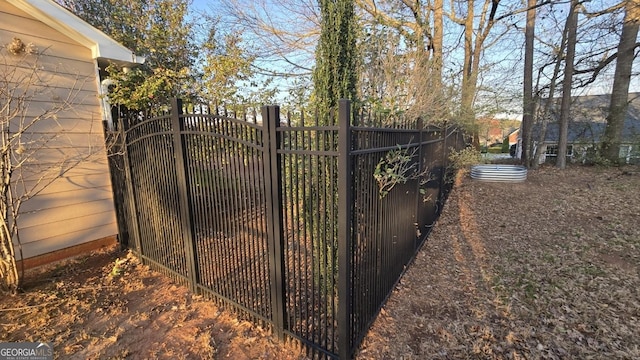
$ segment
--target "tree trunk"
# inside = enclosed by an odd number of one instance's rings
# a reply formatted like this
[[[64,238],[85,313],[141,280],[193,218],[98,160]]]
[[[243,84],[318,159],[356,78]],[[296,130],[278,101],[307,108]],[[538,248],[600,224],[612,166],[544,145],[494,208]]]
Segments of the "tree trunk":
[[[537,112],[537,118],[539,119],[540,129],[537,140],[538,144],[543,144],[546,136],[547,127],[549,119],[548,118],[548,114],[550,113],[551,107],[555,105],[553,100],[555,95],[555,91],[562,61],[566,46],[567,30],[568,32],[566,25],[563,31],[560,47],[556,57],[553,74],[550,81],[548,97],[541,112]],[[537,169],[543,154],[542,147],[538,146],[534,154],[533,159],[532,168]]]
[[[476,20],[475,11],[475,1],[470,0],[466,2],[467,13],[464,19],[464,51],[463,72],[461,102],[461,116],[464,123],[470,125],[473,130],[473,142],[475,147],[479,149],[479,138],[478,129],[475,123],[475,114],[474,103],[477,90],[477,85],[479,73],[480,58],[484,49],[484,43],[494,24],[496,14],[500,1],[498,0],[485,0],[482,11]],[[477,20],[477,26],[474,30],[474,22]]]
[[[9,132],[10,121],[2,121],[0,125],[2,128],[2,146],[4,150],[0,157],[0,177],[0,215],[1,219],[0,228],[0,291],[6,291],[14,293],[19,286],[20,281],[15,256],[12,226],[12,217],[11,184],[12,179],[11,174],[13,166],[11,160],[11,144]]]
[[[433,10],[434,17],[433,40],[433,57],[435,77],[435,84],[438,90],[442,92],[442,77],[443,55],[443,0],[434,0],[434,12]]]
[[[467,6],[468,11],[464,26],[464,52],[463,69],[461,101],[461,115],[464,122],[466,124],[472,125],[473,133],[473,143],[474,147],[479,148],[479,137],[478,130],[475,126],[475,116],[473,112],[473,102],[475,95],[475,87],[472,82],[473,66],[472,68],[473,58],[474,11],[474,1],[468,1]]]
[[[523,91],[523,108],[522,131],[521,137],[522,139],[522,147],[521,160],[528,168],[530,165],[529,158],[531,157],[529,150],[531,141],[530,136],[533,123],[535,108],[535,103],[533,99],[533,62],[534,42],[535,30],[536,4],[537,0],[528,0],[527,19],[525,33],[525,49]]]
[[[613,163],[620,162],[619,153],[622,131],[628,107],[628,96],[631,73],[634,56],[634,51],[640,23],[640,0],[628,0],[625,6],[625,15],[623,27],[618,49],[616,66],[610,102],[609,112],[602,145],[602,153],[605,158]]]
[[[567,51],[565,59],[565,67],[563,85],[563,93],[561,106],[559,130],[557,161],[556,166],[561,169],[566,168],[566,163],[568,140],[568,128],[571,104],[571,97],[572,81],[574,69],[574,63],[577,34],[577,16],[576,9],[579,3],[579,0],[572,0],[567,21]]]

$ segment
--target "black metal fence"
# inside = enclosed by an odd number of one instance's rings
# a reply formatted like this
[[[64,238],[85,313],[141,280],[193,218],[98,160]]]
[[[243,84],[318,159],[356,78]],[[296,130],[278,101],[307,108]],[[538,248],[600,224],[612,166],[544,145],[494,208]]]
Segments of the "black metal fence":
[[[204,294],[271,328],[279,337],[297,340],[306,346],[314,357],[351,358],[385,300],[425,239],[437,216],[447,190],[447,155],[451,148],[459,150],[464,146],[461,133],[453,129],[424,128],[419,120],[412,123],[387,122],[384,128],[368,115],[352,112],[349,101],[341,100],[338,112],[324,119],[281,117],[277,106],[262,107],[261,121],[236,118],[207,107],[196,107],[187,115],[180,100],[174,100],[170,111],[160,116],[147,117],[135,112],[120,117],[116,130],[107,130],[107,138],[112,141],[110,161],[121,238],[145,263],[187,285],[195,292]]]

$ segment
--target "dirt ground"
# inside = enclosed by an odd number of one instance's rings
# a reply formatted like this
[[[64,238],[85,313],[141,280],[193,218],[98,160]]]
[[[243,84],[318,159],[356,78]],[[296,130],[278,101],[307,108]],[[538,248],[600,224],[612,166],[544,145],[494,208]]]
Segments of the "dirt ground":
[[[526,183],[512,184],[477,182],[462,174],[458,179],[433,232],[380,313],[356,355],[356,359],[640,359],[640,168],[571,167],[563,171],[547,167],[530,172]],[[263,329],[233,316],[137,262],[134,257],[117,249],[108,249],[28,274],[24,293],[0,298],[0,341],[53,341],[56,358],[73,359],[122,358],[141,359],[304,359],[304,355],[292,346],[280,344]]]

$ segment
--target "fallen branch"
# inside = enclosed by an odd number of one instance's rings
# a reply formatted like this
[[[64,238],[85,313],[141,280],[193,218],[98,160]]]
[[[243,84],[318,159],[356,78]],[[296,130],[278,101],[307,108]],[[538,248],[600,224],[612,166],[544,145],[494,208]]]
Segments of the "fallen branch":
[[[0,309],[0,312],[17,311],[22,310],[26,310],[35,308],[43,306],[50,304],[55,304],[56,302],[52,303],[45,303],[37,305],[26,306],[22,307],[12,308]],[[63,301],[61,300],[59,301],[57,301],[57,303],[61,303]]]

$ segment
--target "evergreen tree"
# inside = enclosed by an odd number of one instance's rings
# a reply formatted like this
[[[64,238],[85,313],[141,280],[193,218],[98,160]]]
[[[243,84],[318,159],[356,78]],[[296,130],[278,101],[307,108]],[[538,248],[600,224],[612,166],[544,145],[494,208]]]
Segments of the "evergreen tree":
[[[321,34],[316,50],[316,65],[313,74],[315,104],[323,118],[329,113],[330,109],[335,108],[340,98],[346,98],[355,101],[357,94],[356,90],[358,77],[357,72],[356,21],[353,0],[318,0],[321,13]]]

